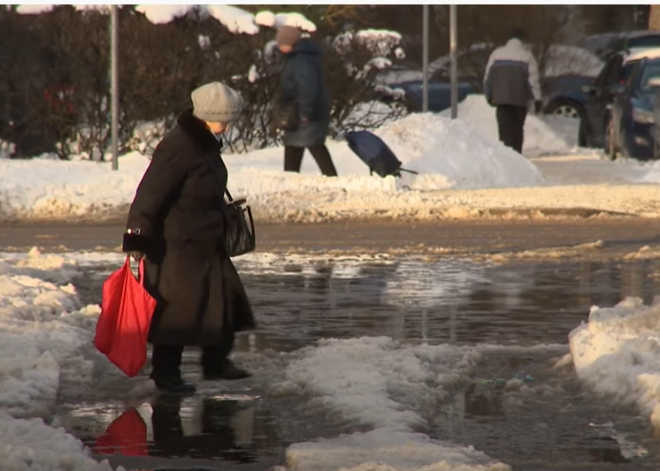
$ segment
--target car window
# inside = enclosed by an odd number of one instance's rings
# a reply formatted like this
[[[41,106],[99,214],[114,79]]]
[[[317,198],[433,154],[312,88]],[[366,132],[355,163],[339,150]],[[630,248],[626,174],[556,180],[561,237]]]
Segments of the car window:
[[[644,36],[627,38],[625,48],[636,48],[655,47],[660,46],[660,35],[648,35]]]
[[[654,78],[660,78],[660,60],[647,60],[643,65],[640,72],[639,71],[640,78],[637,82],[638,87],[640,88],[642,92],[647,93],[656,91],[649,85],[649,81]]]

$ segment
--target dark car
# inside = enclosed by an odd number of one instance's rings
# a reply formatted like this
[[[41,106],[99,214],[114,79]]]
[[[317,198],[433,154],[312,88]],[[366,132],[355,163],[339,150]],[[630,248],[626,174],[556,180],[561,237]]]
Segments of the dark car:
[[[428,87],[429,99],[429,104],[428,109],[432,112],[441,112],[451,107],[451,84],[446,82],[429,81]],[[420,80],[408,80],[408,81],[397,83],[390,86],[393,89],[402,89],[405,93],[405,104],[407,109],[412,112],[420,112],[423,108],[423,82]],[[465,82],[458,82],[458,101],[460,102],[464,100],[467,95],[480,93],[471,83]],[[390,101],[390,96],[379,98],[386,102]]]
[[[610,115],[610,109],[614,96],[612,87],[617,84],[624,84],[634,66],[645,50],[629,50],[617,52],[611,55],[592,86],[585,86],[583,90],[588,94],[585,110],[580,123],[578,138],[578,145],[582,147],[604,148],[605,142],[606,125]]]
[[[545,103],[544,113],[579,118],[583,115],[589,96],[585,90],[590,89],[594,82],[594,78],[588,77],[562,76],[564,77],[552,77],[540,80]],[[440,112],[451,107],[451,86],[450,82],[429,81],[429,111]],[[412,80],[390,85],[392,89],[400,88],[405,91],[408,110],[417,112],[422,110],[423,84],[422,80]],[[468,95],[483,93],[482,87],[477,85],[472,81],[458,81],[458,101],[461,102]]]
[[[601,34],[587,36],[580,42],[580,46],[590,51],[602,59],[606,60],[618,51],[642,48],[647,48],[660,47],[660,33],[646,30],[633,31]]]
[[[553,45],[538,53],[542,72],[541,85],[543,96],[543,113],[579,118],[583,115],[588,98],[586,87],[592,85],[602,66],[602,62],[586,50],[572,46]],[[483,77],[490,54],[495,46],[491,44],[476,44],[458,54],[458,101],[462,101],[467,95],[483,93]],[[450,62],[449,56],[443,56],[429,64],[429,110],[436,113],[451,107]],[[390,89],[400,88],[406,92],[406,101],[408,109],[412,111],[421,111],[423,90],[422,73],[417,71],[396,70],[388,72],[385,81]]]
[[[652,55],[648,55],[640,60],[636,61],[624,85],[617,82],[612,88],[615,97],[611,107],[610,117],[607,122],[606,140],[606,153],[613,159],[620,153],[626,156],[639,159],[649,159],[654,158],[654,119],[653,112],[656,93],[660,85],[660,47]]]

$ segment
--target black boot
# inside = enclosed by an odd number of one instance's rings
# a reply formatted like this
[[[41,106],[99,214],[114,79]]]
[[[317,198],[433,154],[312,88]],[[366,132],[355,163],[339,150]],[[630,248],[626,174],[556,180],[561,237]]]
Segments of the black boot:
[[[203,375],[204,379],[209,381],[220,380],[235,380],[244,379],[250,377],[251,375],[247,370],[237,367],[230,359],[223,359],[216,367],[210,368],[206,368]]]
[[[196,391],[196,387],[192,384],[183,380],[181,376],[161,377],[157,377],[152,374],[151,378],[160,392],[174,394],[194,394]]]
[[[152,370],[150,377],[155,383],[158,390],[165,393],[178,394],[194,394],[196,390],[195,386],[183,380],[180,369],[183,350],[184,346],[178,346],[160,345],[156,344],[153,348],[152,361]]]

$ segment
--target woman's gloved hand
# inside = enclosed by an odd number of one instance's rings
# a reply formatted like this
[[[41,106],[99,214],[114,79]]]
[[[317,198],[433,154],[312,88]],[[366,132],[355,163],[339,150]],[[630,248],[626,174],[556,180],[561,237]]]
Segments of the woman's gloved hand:
[[[130,253],[130,255],[133,259],[134,260],[139,263],[144,257],[145,256],[143,252],[138,251],[134,251]]]

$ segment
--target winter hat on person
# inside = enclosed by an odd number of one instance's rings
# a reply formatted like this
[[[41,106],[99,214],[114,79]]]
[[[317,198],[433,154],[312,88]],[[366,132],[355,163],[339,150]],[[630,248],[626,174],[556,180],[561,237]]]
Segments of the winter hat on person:
[[[193,106],[193,115],[203,121],[210,122],[228,123],[234,121],[238,117],[242,110],[244,105],[244,101],[242,97],[238,92],[222,83],[218,82],[211,82],[196,89],[191,93],[191,97]]]
[[[301,32],[296,28],[291,26],[285,25],[278,29],[276,36],[276,41],[279,46],[287,45],[292,46],[296,44],[301,38]]]

